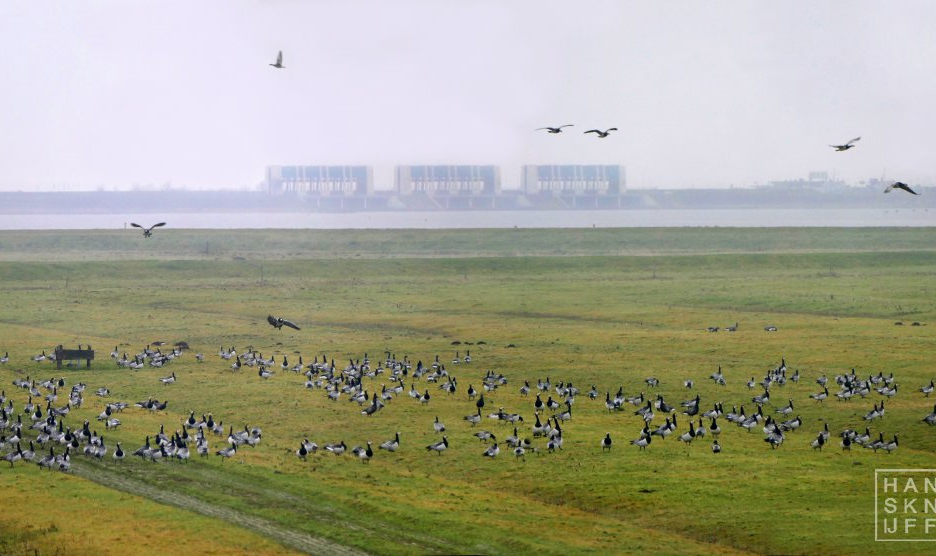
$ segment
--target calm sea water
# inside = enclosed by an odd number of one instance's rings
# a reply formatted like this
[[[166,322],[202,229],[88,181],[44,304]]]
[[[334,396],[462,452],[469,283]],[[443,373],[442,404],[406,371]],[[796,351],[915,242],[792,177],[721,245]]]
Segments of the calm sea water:
[[[597,211],[477,211],[334,213],[193,213],[145,214],[3,215],[0,219],[0,230],[92,229],[121,229],[133,222],[146,225],[165,220],[170,227],[187,229],[333,229],[524,228],[654,227],[923,227],[936,226],[936,210],[920,209],[844,209],[838,210],[806,209],[725,209],[721,210],[619,210]]]

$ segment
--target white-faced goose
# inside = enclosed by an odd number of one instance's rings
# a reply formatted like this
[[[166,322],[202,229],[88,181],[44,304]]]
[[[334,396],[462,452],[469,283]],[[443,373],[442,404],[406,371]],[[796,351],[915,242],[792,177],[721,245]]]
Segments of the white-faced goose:
[[[820,433],[811,443],[811,447],[815,450],[821,450],[825,443],[825,439]]]
[[[339,443],[335,444],[329,444],[325,445],[325,450],[333,453],[336,455],[342,455],[347,449],[347,447],[343,440]]]
[[[49,451],[49,455],[42,457],[37,463],[39,467],[44,467],[50,470],[56,465],[55,460],[54,447],[50,446]]]
[[[603,440],[601,441],[602,451],[610,451],[612,444],[612,440],[610,436],[610,433],[606,433],[606,434]]]
[[[479,407],[476,414],[466,416],[463,418],[473,426],[477,425],[481,420],[481,410]]]
[[[694,440],[696,436],[696,432],[693,425],[693,421],[689,421],[689,431],[682,434],[679,438],[680,441],[684,442],[687,446]]]
[[[508,446],[512,447],[516,447],[520,445],[520,440],[518,435],[518,431],[517,427],[515,427],[512,434],[505,438],[505,442]]]
[[[936,405],[934,405],[933,412],[925,417],[924,416],[923,422],[924,422],[930,425],[936,425]]]
[[[492,439],[496,440],[496,435],[490,431],[482,430],[473,434],[482,442],[487,440]]]
[[[631,444],[638,447],[641,450],[645,450],[652,440],[648,429],[645,425],[640,437],[637,439],[631,441]]]
[[[236,451],[237,445],[233,444],[228,447],[217,451],[216,450],[216,454],[222,458],[222,462],[227,459],[235,455]]]
[[[929,384],[918,389],[918,391],[924,393],[925,397],[929,397],[929,396],[934,390],[934,382],[932,379]]]
[[[892,441],[888,442],[882,444],[881,448],[885,450],[889,453],[898,448],[898,435],[896,432],[893,437]]]
[[[378,448],[392,452],[396,452],[399,447],[399,432],[396,432],[394,439],[388,440],[382,443]]]
[[[822,402],[828,397],[828,388],[825,386],[823,392],[811,394],[810,393],[809,397],[817,401]]]
[[[441,452],[448,448],[448,441],[446,436],[443,436],[442,440],[438,442],[429,445],[425,448],[429,451],[434,451],[441,456]]]

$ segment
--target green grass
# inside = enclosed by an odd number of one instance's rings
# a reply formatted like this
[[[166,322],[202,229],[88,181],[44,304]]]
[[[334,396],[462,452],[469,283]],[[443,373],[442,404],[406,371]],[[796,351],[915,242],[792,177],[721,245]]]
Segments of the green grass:
[[[36,231],[0,231],[0,260],[66,261],[103,260],[274,260],[438,257],[451,258],[478,257],[617,255],[656,255],[730,253],[902,252],[909,251],[931,251],[933,247],[933,228],[787,228],[765,229],[721,228],[608,228],[552,230],[532,229],[410,230],[181,230],[169,228],[157,229],[151,238],[144,239],[138,230]]]
[[[100,386],[111,388],[110,400],[168,399],[167,412],[125,409],[117,432],[97,431],[131,451],[161,427],[176,431],[190,410],[213,415],[234,428],[262,426],[263,443],[224,462],[215,456],[184,464],[74,460],[74,477],[19,463],[0,472],[0,486],[22,510],[8,510],[0,522],[0,552],[105,552],[147,536],[147,527],[198,539],[197,552],[266,552],[276,545],[311,553],[347,547],[383,554],[440,553],[887,553],[914,552],[914,543],[874,543],[873,484],[875,467],[932,467],[936,430],[920,422],[934,402],[915,391],[935,376],[931,357],[936,350],[936,253],[933,229],[785,230],[597,230],[395,231],[167,231],[148,240],[116,232],[0,232],[0,351],[9,351],[11,362],[0,369],[7,396],[21,409],[27,394],[9,384],[16,377],[65,377],[67,384],[88,383],[85,402],[64,420],[73,429],[98,415],[105,401],[92,393]],[[603,404],[604,392],[649,393],[642,379],[656,375],[670,404],[700,394],[704,411],[717,401],[753,409],[746,381],[778,363],[782,355],[804,380],[772,391],[776,408],[792,399],[805,424],[779,449],[721,419],[723,453],[714,457],[706,440],[687,448],[673,438],[654,442],[645,454],[626,444],[643,426],[632,410],[609,414]],[[281,371],[265,382],[250,368],[235,373],[216,354],[221,345],[307,362],[326,353],[340,367],[366,353],[375,362],[388,352],[429,363],[437,356],[459,383],[454,397],[421,380],[416,386],[433,394],[426,407],[403,395],[369,418],[345,398],[331,403],[321,390],[306,390],[303,376]],[[476,411],[464,392],[490,369],[507,376],[510,384],[486,395],[485,415],[501,407],[525,416],[521,435],[530,436],[534,399],[518,394],[524,380],[570,381],[580,388],[561,452],[533,454],[518,462],[507,449],[491,461],[463,417]],[[900,432],[901,447],[891,455],[833,445],[817,453],[808,444],[826,422],[836,432],[866,426],[862,417],[881,396],[819,404],[809,398],[821,373],[832,377],[853,368],[861,375],[893,372],[901,388],[871,431]],[[185,341],[207,357],[199,364],[190,353],[163,369],[124,370],[107,357],[114,345],[131,354],[156,341]],[[400,430],[402,446],[396,455],[379,451],[369,464],[320,452],[303,463],[294,454],[300,440],[378,445]],[[29,358],[44,349],[90,342],[98,352],[92,369],[57,370]],[[442,456],[426,453],[436,415],[447,424],[451,447]],[[303,329],[275,331],[264,321],[268,312],[295,320]],[[369,393],[391,385],[384,374],[363,382]],[[71,508],[32,519],[26,506]],[[729,381],[723,388],[706,379],[720,364]],[[504,438],[512,429],[486,419],[481,426]],[[471,349],[472,364],[451,365],[453,354]],[[710,334],[704,328],[737,323],[739,332]],[[607,431],[616,442],[611,453],[602,453],[598,443]],[[84,515],[102,508],[113,517],[98,521]],[[179,381],[166,387],[157,380],[173,370]],[[583,395],[593,383],[602,394],[596,402]],[[688,377],[697,383],[692,393],[681,386]],[[86,527],[79,540],[63,533]],[[131,524],[118,517],[137,511]],[[212,438],[212,453],[226,443]]]

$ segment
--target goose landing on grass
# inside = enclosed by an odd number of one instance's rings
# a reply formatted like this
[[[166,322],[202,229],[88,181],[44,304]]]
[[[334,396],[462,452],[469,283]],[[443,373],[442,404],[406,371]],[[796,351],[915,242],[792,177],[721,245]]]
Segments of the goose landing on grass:
[[[166,224],[165,222],[161,222],[151,226],[147,228],[136,223],[131,223],[131,226],[142,229],[144,237],[148,238],[152,236],[152,232],[154,228],[165,226]]]
[[[301,328],[294,323],[281,317],[277,318],[272,316],[273,315],[268,315],[267,320],[273,327],[277,329],[281,329],[284,325],[291,328],[297,330]]]

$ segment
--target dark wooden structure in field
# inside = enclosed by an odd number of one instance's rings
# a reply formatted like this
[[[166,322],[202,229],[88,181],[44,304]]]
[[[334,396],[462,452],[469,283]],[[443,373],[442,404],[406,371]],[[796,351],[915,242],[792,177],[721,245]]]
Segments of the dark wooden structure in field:
[[[66,361],[76,361],[85,360],[87,368],[90,368],[91,360],[94,360],[94,351],[88,346],[89,349],[64,349],[62,345],[55,347],[56,367],[61,370],[63,360]]]

